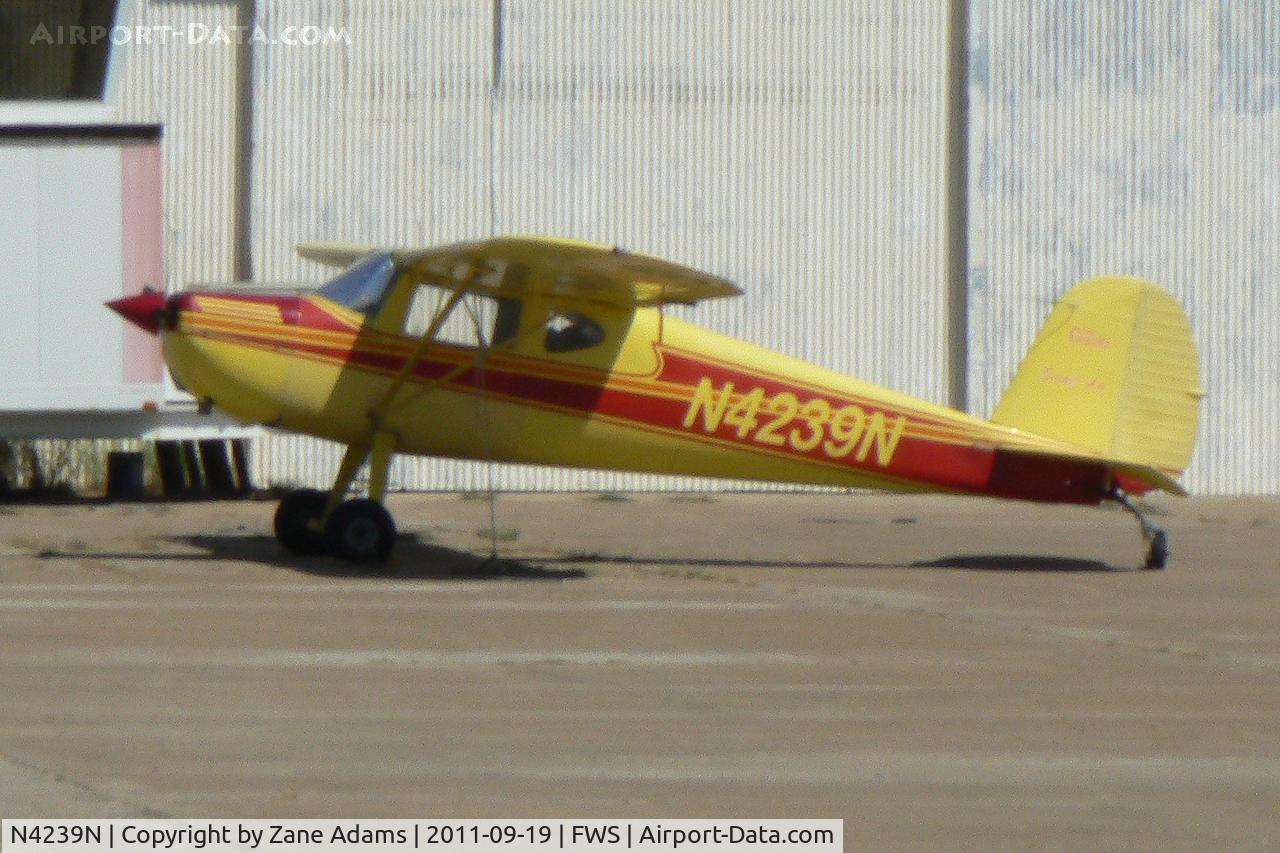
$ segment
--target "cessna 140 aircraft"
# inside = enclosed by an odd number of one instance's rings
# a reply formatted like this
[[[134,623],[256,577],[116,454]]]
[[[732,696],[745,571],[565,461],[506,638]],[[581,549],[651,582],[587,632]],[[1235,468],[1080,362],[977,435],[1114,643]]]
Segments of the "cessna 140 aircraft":
[[[237,290],[144,293],[108,303],[116,312],[159,336],[174,380],[200,400],[242,420],[343,442],[348,448],[330,491],[298,490],[282,499],[275,517],[276,536],[293,553],[331,553],[358,563],[385,560],[395,541],[394,521],[383,506],[389,461],[394,453],[896,490],[933,491],[1074,504],[1121,503],[1137,517],[1148,548],[1146,567],[1164,568],[1168,552],[1166,534],[1149,524],[1127,498],[1154,488],[1185,495],[1175,478],[1185,469],[1195,440],[1201,391],[1190,325],[1178,302],[1153,284],[1131,277],[1099,277],[1074,286],[1056,306],[989,421],[900,394],[693,325],[663,312],[664,305],[740,294],[729,281],[673,263],[603,245],[555,239],[507,237],[397,252],[337,244],[300,245],[301,256],[344,270],[317,291],[303,295]],[[368,498],[346,499],[357,472],[369,461]]]

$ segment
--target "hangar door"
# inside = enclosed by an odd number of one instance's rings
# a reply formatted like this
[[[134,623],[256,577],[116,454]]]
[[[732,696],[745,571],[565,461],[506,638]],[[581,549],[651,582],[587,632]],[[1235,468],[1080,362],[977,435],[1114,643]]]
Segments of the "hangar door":
[[[0,127],[0,230],[6,247],[0,258],[0,415],[35,412],[117,412],[151,408],[165,401],[163,367],[157,339],[123,322],[102,303],[149,287],[163,289],[159,129],[153,126],[103,127]]]

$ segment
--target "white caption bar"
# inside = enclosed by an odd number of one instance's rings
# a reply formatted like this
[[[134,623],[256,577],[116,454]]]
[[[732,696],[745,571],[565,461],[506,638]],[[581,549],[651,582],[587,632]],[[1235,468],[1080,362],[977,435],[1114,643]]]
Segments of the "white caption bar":
[[[154,853],[176,851],[264,851],[268,853],[315,851],[494,851],[680,851],[808,851],[825,853],[843,850],[843,820],[277,820],[62,820],[6,819],[0,822],[0,847],[7,853],[32,853],[36,851],[124,851],[128,853]]]

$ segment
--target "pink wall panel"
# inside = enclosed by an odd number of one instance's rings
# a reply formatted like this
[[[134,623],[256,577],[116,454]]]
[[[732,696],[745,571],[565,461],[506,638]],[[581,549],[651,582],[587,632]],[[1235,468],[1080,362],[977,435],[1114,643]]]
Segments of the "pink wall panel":
[[[122,148],[122,183],[123,295],[133,295],[148,287],[162,291],[165,286],[163,263],[162,165],[160,144],[156,142],[126,143]],[[162,381],[163,361],[158,338],[126,323],[123,353],[123,379],[129,383],[150,383]]]

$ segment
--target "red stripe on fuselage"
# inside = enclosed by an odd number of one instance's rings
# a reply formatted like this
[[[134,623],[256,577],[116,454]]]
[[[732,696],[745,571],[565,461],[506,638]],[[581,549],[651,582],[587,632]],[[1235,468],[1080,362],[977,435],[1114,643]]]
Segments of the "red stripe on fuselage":
[[[817,389],[743,367],[700,358],[694,354],[658,346],[660,370],[656,375],[612,380],[607,372],[574,367],[575,378],[547,375],[552,369],[562,373],[567,366],[553,361],[502,354],[494,356],[482,371],[474,366],[459,368],[471,361],[473,350],[433,344],[411,375],[417,383],[434,382],[457,370],[444,385],[455,391],[490,394],[518,402],[586,416],[594,416],[699,441],[764,453],[954,490],[991,493],[1035,499],[1093,502],[1097,498],[1080,493],[1080,474],[1091,465],[1075,463],[1062,471],[1076,481],[1061,488],[1048,481],[1032,495],[1019,494],[1005,477],[992,483],[995,447],[934,440],[903,432],[891,460],[884,467],[876,463],[874,451],[860,463],[852,453],[838,460],[823,452],[821,442],[810,451],[761,445],[748,436],[739,439],[736,428],[723,423],[708,435],[697,422],[688,430],[683,425],[696,384],[708,378],[718,390],[731,381],[736,395],[760,387],[769,399],[783,392],[794,394],[802,404],[819,396],[836,409],[848,405],[860,406],[869,417],[878,412],[888,419],[906,416],[909,424],[947,429],[948,424],[910,412],[900,412],[830,389]],[[242,318],[205,313],[199,320],[221,327],[207,336],[333,362],[392,376],[404,366],[412,342],[402,338],[400,351],[386,351],[397,338],[380,333],[359,332],[346,343],[298,340],[288,335],[272,335],[269,326],[246,324]],[[350,332],[354,330],[303,298],[260,297],[255,301],[276,303],[284,311],[297,307],[300,316],[316,322],[295,324],[298,331]],[[783,425],[784,434],[805,420],[798,418]],[[1037,473],[1049,474],[1057,468],[1036,466]]]

